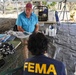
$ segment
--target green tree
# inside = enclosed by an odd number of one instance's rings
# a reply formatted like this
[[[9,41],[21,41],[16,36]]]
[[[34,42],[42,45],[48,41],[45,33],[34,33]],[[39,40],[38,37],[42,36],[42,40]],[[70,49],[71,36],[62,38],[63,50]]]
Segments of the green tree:
[[[76,3],[74,2],[68,2],[67,4],[69,8],[69,11],[74,10],[76,10]]]
[[[42,4],[46,6],[47,4],[47,2],[46,1],[42,1]]]
[[[53,9],[51,8],[55,9],[56,2],[51,2],[48,4],[47,2],[43,1],[42,0],[42,4],[46,6],[50,9],[50,8]]]
[[[50,6],[55,6],[56,4],[56,2],[52,2],[51,4],[50,2]]]

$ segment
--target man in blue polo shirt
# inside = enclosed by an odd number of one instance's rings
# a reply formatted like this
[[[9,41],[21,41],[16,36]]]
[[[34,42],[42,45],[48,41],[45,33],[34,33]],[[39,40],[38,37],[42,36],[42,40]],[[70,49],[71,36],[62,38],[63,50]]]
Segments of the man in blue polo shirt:
[[[24,32],[24,31],[32,33],[34,32],[38,32],[39,28],[38,22],[38,18],[32,11],[32,4],[31,3],[27,3],[25,7],[25,10],[20,14],[19,14],[17,19],[16,22],[17,27],[18,31]],[[28,51],[26,46],[25,49],[25,57],[28,58]],[[25,40],[22,41],[26,44],[28,42]]]
[[[48,41],[46,37],[46,36],[41,33],[37,32],[39,33],[34,33],[30,35],[28,42],[28,48],[32,55],[35,55],[33,57],[29,58],[26,60],[25,59],[24,68],[24,73],[23,71],[24,75],[66,75],[65,72],[65,68],[63,63],[54,59],[50,58],[46,56],[45,57],[45,53],[47,53],[48,45]]]

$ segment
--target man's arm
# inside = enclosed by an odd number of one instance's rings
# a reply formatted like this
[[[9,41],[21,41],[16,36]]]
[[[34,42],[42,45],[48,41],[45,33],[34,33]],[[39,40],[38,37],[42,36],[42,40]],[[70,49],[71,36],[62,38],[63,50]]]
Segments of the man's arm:
[[[24,31],[21,26],[17,26],[18,31],[24,32]]]
[[[36,23],[34,32],[38,32],[39,30],[39,25],[37,24]]]
[[[24,31],[22,27],[22,21],[21,16],[23,15],[20,15],[22,14],[18,15],[18,17],[16,21],[16,23],[18,31],[22,31],[23,32]]]

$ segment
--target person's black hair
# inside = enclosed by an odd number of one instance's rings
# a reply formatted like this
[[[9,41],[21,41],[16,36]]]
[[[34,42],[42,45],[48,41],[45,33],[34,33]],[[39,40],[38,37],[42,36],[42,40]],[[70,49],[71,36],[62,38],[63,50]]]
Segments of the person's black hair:
[[[29,37],[28,43],[28,47],[29,51],[33,54],[31,55],[38,55],[46,53],[44,52],[47,51],[48,47],[48,40],[44,34],[39,32],[37,33],[32,33]]]

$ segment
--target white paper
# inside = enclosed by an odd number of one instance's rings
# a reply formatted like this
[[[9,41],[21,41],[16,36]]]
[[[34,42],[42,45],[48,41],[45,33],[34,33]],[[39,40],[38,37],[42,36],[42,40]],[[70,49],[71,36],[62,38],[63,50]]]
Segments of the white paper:
[[[28,38],[30,34],[26,33],[24,35],[24,32],[15,32],[12,34],[18,38]]]
[[[13,31],[11,30],[6,33],[12,35],[13,35],[17,37],[18,38],[28,38],[31,33],[25,31],[23,32],[17,31]]]

